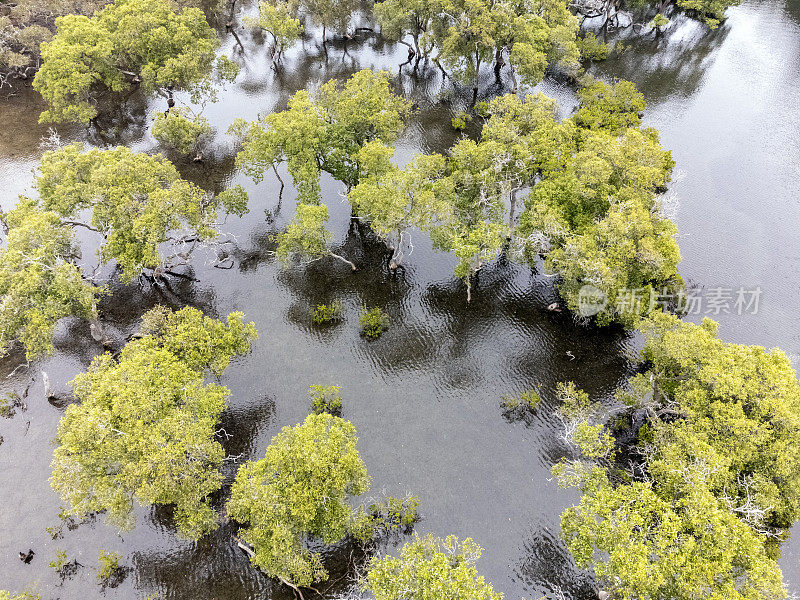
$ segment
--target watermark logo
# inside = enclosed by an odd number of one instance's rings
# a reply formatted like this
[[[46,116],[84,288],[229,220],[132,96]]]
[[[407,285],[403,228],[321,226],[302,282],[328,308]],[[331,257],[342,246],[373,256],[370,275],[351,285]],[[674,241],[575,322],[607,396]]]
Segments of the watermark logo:
[[[584,317],[590,317],[595,315],[602,311],[606,306],[608,302],[608,297],[603,291],[596,287],[588,284],[583,286],[579,291],[578,298],[578,312]]]

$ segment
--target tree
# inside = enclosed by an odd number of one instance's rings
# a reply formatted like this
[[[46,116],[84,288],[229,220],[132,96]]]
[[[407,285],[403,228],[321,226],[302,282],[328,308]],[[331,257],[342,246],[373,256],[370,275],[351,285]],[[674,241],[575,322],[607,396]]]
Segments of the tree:
[[[580,53],[577,43],[578,23],[564,3],[559,0],[522,0],[507,2],[491,0],[459,0],[448,4],[437,4],[428,35],[437,49],[436,60],[451,70],[452,76],[464,84],[470,84],[477,93],[481,65],[495,60],[497,75],[508,57],[516,93],[516,72],[521,75],[523,83],[533,86],[540,82],[548,66],[558,67],[572,77],[577,75]]]
[[[301,21],[294,16],[296,8],[292,2],[281,0],[259,0],[259,12],[256,18],[245,17],[244,22],[251,27],[265,30],[270,34],[273,40],[272,55],[279,58],[287,46],[299,39],[303,33],[303,26]]]
[[[367,472],[356,448],[357,439],[355,428],[349,422],[326,413],[309,415],[302,424],[284,428],[271,442],[263,459],[244,464],[237,474],[227,506],[229,516],[241,525],[240,534],[242,540],[253,547],[251,562],[271,577],[277,578],[296,589],[328,578],[318,554],[307,549],[306,542],[312,536],[328,544],[338,542],[347,534],[353,511],[347,503],[348,498],[365,493],[369,487]]]
[[[171,100],[173,90],[187,90],[195,99],[212,92],[211,81],[219,42],[200,8],[185,8],[178,12],[171,0],[117,0],[91,16],[67,15],[56,19],[56,35],[42,46],[42,65],[32,83],[50,107],[40,115],[40,122],[71,122],[88,123],[98,115],[95,93],[98,88],[120,93],[138,84],[147,92],[161,91]],[[236,70],[230,61],[222,59],[219,71],[224,78],[233,78]]]
[[[372,559],[368,566],[366,576],[362,582],[363,587],[373,594],[376,600],[393,600],[400,598],[407,600],[502,600],[503,594],[495,591],[478,573],[474,565],[481,556],[482,550],[470,537],[460,541],[454,535],[442,540],[429,535],[405,544],[401,549],[399,557],[387,556]]]
[[[429,33],[432,29],[434,19],[438,13],[438,4],[430,0],[384,0],[375,4],[373,10],[375,16],[381,29],[381,33],[385,38],[407,45],[417,58],[427,57],[433,49],[433,41]],[[407,36],[411,37],[413,45],[403,39]]]
[[[133,152],[125,147],[104,150],[92,149],[84,153],[79,143],[43,154],[36,181],[40,206],[59,215],[66,224],[79,225],[99,232],[105,237],[98,253],[103,264],[114,259],[122,272],[123,281],[131,281],[144,270],[150,270],[159,277],[186,261],[188,249],[166,257],[162,252],[162,245],[169,241],[181,241],[170,236],[176,230],[187,230],[190,237],[205,241],[217,236],[215,222],[220,208],[240,215],[247,211],[237,195],[211,196],[195,185],[182,179],[173,165],[159,154],[152,156]],[[87,208],[92,213],[88,224],[77,219]]]
[[[686,495],[674,501],[662,497],[651,482],[636,482],[615,487],[609,484],[603,469],[589,477],[579,506],[568,508],[562,515],[562,531],[569,549],[579,566],[592,568],[601,586],[612,590],[615,598],[634,600],[642,598],[671,598],[685,600],[724,598],[732,600],[783,599],[785,595],[780,569],[768,556],[762,538],[728,511],[697,477]]]
[[[646,342],[642,357],[652,366],[632,387],[627,402],[636,407],[651,406],[649,430],[639,437],[653,449],[647,465],[651,474],[670,495],[684,494],[685,483],[679,465],[704,464],[709,473],[707,484],[710,490],[727,502],[732,510],[759,532],[770,533],[789,528],[800,516],[800,450],[795,442],[800,436],[800,383],[786,355],[778,349],[768,352],[762,347],[723,343],[716,336],[716,323],[706,318],[701,326],[682,322],[673,316],[655,312],[642,326]],[[664,415],[678,418],[665,420]]]
[[[186,107],[172,107],[166,111],[157,113],[151,132],[154,138],[163,144],[185,155],[198,151],[202,139],[210,136],[211,130],[208,120],[199,115],[195,115]]]
[[[126,344],[117,360],[109,353],[94,358],[88,371],[77,376],[72,383],[79,403],[70,405],[58,428],[52,470],[51,484],[78,517],[97,511],[107,511],[108,520],[124,530],[134,526],[133,503],[174,505],[176,522],[181,535],[196,539],[217,527],[217,516],[208,497],[222,486],[223,476],[219,471],[225,451],[214,438],[219,416],[225,407],[229,391],[224,386],[204,383],[204,371],[220,376],[232,357],[247,352],[256,334],[254,323],[244,324],[241,313],[229,314],[226,325],[189,307],[176,312],[157,307],[143,317],[141,336]]]
[[[265,170],[285,161],[298,191],[298,203],[320,204],[320,175],[323,171],[345,184],[348,191],[359,182],[358,152],[370,141],[379,140],[386,144],[394,143],[411,108],[411,103],[392,92],[387,71],[362,70],[350,77],[342,87],[335,79],[326,83],[313,95],[305,90],[298,91],[289,102],[287,110],[267,115],[250,124],[240,122],[232,129],[243,137],[242,149],[237,155],[235,163],[257,182],[262,178]]]
[[[646,106],[644,96],[638,91],[633,83],[623,80],[618,81],[609,87],[604,81],[589,79],[585,80],[577,93],[581,103],[578,110],[572,119],[583,130],[603,130],[613,133],[619,133],[630,127],[638,127],[641,123],[641,114]]]
[[[278,243],[275,253],[286,266],[296,259],[303,263],[313,262],[326,257],[331,257],[350,265],[352,270],[356,270],[355,264],[343,257],[331,251],[328,246],[332,233],[324,226],[328,219],[328,208],[323,204],[318,205],[301,203],[297,205],[295,216],[283,232],[275,236]]]
[[[395,269],[401,264],[406,247],[411,249],[410,228],[424,230],[447,218],[449,206],[436,191],[435,181],[443,175],[446,167],[446,159],[440,155],[420,155],[409,165],[402,169],[390,164],[394,151],[378,142],[370,142],[363,147],[359,154],[359,161],[362,166],[361,182],[350,191],[348,198],[359,217],[367,220],[372,230],[381,237],[392,251],[389,268]]]
[[[565,461],[553,468],[562,486],[578,486],[583,494],[580,504],[562,513],[562,531],[578,565],[592,568],[600,582],[620,598],[719,598],[748,599],[785,597],[775,543],[800,515],[798,504],[800,456],[793,441],[798,438],[800,385],[784,354],[757,347],[722,343],[716,336],[716,323],[707,319],[700,326],[682,322],[675,316],[656,312],[640,325],[645,337],[642,369],[616,395],[621,404],[612,412],[623,414],[614,424],[634,444],[625,450],[627,466],[611,451],[592,452],[608,444],[610,424],[601,421],[594,428],[588,424],[591,412],[587,396],[573,415],[584,433],[575,437],[586,460]]]
[[[72,230],[53,212],[39,210],[34,201],[23,198],[11,212],[2,216],[2,221],[8,232],[5,248],[0,249],[0,355],[5,355],[16,340],[24,344],[28,361],[52,352],[53,329],[60,319],[72,315],[90,318],[94,311],[93,307],[99,290],[84,280],[79,269],[74,263],[78,254]]]

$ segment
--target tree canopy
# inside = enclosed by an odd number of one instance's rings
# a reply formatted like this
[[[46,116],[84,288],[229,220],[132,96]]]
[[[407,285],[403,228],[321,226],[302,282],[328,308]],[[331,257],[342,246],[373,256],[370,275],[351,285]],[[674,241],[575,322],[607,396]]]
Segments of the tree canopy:
[[[72,315],[90,318],[93,313],[93,307],[99,290],[83,279],[80,271],[73,262],[78,254],[72,230],[62,223],[58,215],[50,211],[39,210],[34,201],[23,198],[11,212],[2,216],[2,221],[8,232],[5,246],[0,251],[0,356],[5,355],[16,340],[25,345],[28,361],[52,352],[53,329],[60,319]]]
[[[430,232],[435,248],[453,252],[458,260],[454,274],[465,281],[469,299],[472,276],[488,261],[497,257],[513,237],[511,256],[537,266],[540,256],[546,256],[545,269],[560,277],[559,290],[571,310],[579,310],[581,289],[588,284],[600,290],[608,300],[596,321],[634,323],[651,309],[648,292],[679,288],[682,284],[676,268],[680,258],[672,222],[661,214],[659,196],[668,182],[673,165],[670,153],[661,148],[656,130],[639,127],[644,101],[632,84],[589,81],[580,93],[581,105],[574,117],[558,122],[555,102],[539,93],[521,99],[512,94],[494,98],[488,105],[489,116],[478,141],[462,139],[445,155],[420,156],[402,170],[390,164],[391,150],[378,144],[365,145],[360,154],[362,177],[349,196],[355,208],[388,243],[399,249],[407,228],[416,227]],[[522,193],[525,207],[517,222],[517,202]],[[638,302],[628,301],[627,291],[638,294]]]
[[[429,535],[406,543],[401,549],[399,557],[387,556],[372,559],[368,565],[366,575],[361,584],[378,600],[393,600],[400,598],[407,600],[502,600],[504,594],[494,591],[491,585],[477,571],[474,565],[481,556],[482,548],[470,538],[459,541],[455,535],[442,539]]]
[[[117,0],[89,17],[82,15],[66,15],[56,19],[56,32],[51,40],[42,44],[42,65],[34,79],[33,86],[41,94],[48,106],[40,118],[40,122],[71,122],[87,123],[98,115],[95,93],[99,88],[121,93],[136,83],[149,92],[160,90],[170,94],[173,90],[187,90],[195,98],[211,92],[211,78],[216,60],[215,52],[219,44],[214,31],[208,24],[202,10],[190,7],[179,10],[171,0]],[[227,77],[233,76],[235,70],[228,60],[220,72]]]
[[[326,413],[309,415],[302,424],[284,428],[271,442],[263,459],[244,464],[237,474],[227,506],[228,515],[242,526],[239,536],[255,550],[251,562],[268,574],[294,587],[305,587],[328,577],[318,554],[307,549],[306,542],[312,536],[328,544],[339,541],[347,534],[352,518],[352,510],[347,501],[349,497],[359,496],[368,490],[369,484],[366,468],[356,449],[356,430],[350,422]]]
[[[237,167],[259,182],[266,170],[285,161],[298,191],[298,202],[312,204],[320,203],[320,174],[324,171],[347,186],[348,190],[358,183],[360,171],[357,154],[368,142],[378,140],[390,145],[396,140],[411,109],[412,104],[392,91],[387,71],[362,70],[350,77],[343,85],[334,79],[323,84],[315,94],[301,89],[290,99],[286,110],[269,114],[250,124],[240,122],[232,128],[243,137],[243,146],[236,158]]]
[[[775,543],[799,517],[798,502],[800,457],[795,447],[800,425],[800,384],[783,352],[721,342],[716,336],[716,323],[707,319],[700,325],[681,322],[677,317],[657,311],[641,325],[646,341],[642,356],[648,369],[632,378],[617,395],[636,436],[635,445],[625,453],[630,457],[640,456],[625,468],[613,451],[593,455],[586,450],[608,435],[609,423],[590,426],[587,411],[572,414],[590,432],[579,446],[588,460],[560,463],[554,470],[563,485],[579,485],[583,494],[580,504],[567,509],[562,516],[562,531],[578,565],[592,568],[599,580],[620,598],[632,600],[643,597],[752,599],[785,597]]]
[[[141,337],[128,343],[116,359],[109,353],[96,357],[87,370],[72,381],[79,403],[70,405],[58,428],[50,483],[79,518],[91,512],[106,511],[108,520],[123,529],[129,529],[134,525],[132,511],[134,503],[174,505],[176,523],[181,534],[195,540],[217,527],[217,516],[208,497],[222,486],[223,477],[219,471],[225,452],[215,438],[215,429],[230,392],[224,386],[203,383],[205,370],[220,376],[233,356],[245,353],[256,336],[255,325],[243,323],[241,312],[229,314],[226,325],[188,306],[176,312],[157,307],[143,317]]]
[[[173,165],[161,155],[136,153],[125,147],[102,150],[94,149],[84,152],[81,144],[73,144],[54,151],[46,152],[42,158],[36,180],[40,207],[57,214],[69,223],[80,223],[79,218],[85,209],[91,210],[91,219],[84,225],[103,233],[104,239],[99,251],[101,262],[115,261],[121,270],[123,281],[131,281],[145,269],[165,271],[187,259],[179,253],[165,256],[162,246],[176,232],[184,231],[204,241],[217,236],[216,222],[219,208],[242,215],[247,209],[232,196],[212,196],[193,184],[182,179]]]

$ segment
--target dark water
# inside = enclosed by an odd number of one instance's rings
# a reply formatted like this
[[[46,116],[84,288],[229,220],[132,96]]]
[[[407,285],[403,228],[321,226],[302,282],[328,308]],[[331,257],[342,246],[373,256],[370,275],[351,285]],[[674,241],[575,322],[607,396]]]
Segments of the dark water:
[[[423,518],[416,531],[474,537],[485,549],[479,568],[507,598],[585,597],[592,582],[574,568],[558,537],[558,516],[578,495],[558,489],[548,472],[564,454],[551,395],[557,381],[571,380],[602,400],[628,375],[636,340],[621,331],[587,329],[544,309],[556,296],[550,280],[522,266],[501,262],[485,267],[469,306],[463,286],[452,277],[453,257],[433,252],[426,237],[418,234],[404,270],[390,275],[381,244],[347,227],[349,210],[335,181],[322,181],[339,252],[358,262],[359,272],[331,262],[286,271],[273,261],[269,236],[289,220],[295,194],[287,187],[279,201],[277,181],[269,177],[258,187],[232,172],[233,146],[224,133],[232,119],[280,109],[295,90],[364,68],[398,68],[406,51],[369,37],[329,47],[327,58],[313,39],[289,53],[283,70],[274,72],[259,41],[244,34],[243,74],[205,112],[219,132],[203,166],[178,164],[185,176],[211,189],[242,182],[251,194],[251,211],[243,220],[231,219],[223,227],[231,241],[237,266],[227,271],[211,267],[213,255],[195,255],[196,283],[174,285],[174,293],[120,286],[102,307],[108,324],[122,333],[135,329],[140,314],[155,303],[192,304],[218,316],[242,309],[261,333],[252,353],[236,361],[221,379],[233,392],[223,425],[234,437],[225,443],[229,454],[258,459],[279,428],[301,421],[308,412],[307,387],[313,383],[342,385],[345,415],[360,431],[359,449],[373,478],[372,493],[418,494]],[[678,164],[667,202],[680,231],[681,273],[700,289],[761,287],[758,314],[716,314],[723,340],[781,347],[793,357],[800,356],[800,325],[794,314],[800,281],[800,203],[800,1],[745,2],[718,31],[703,36],[698,25],[678,18],[663,40],[644,39],[596,69],[598,76],[633,79],[649,101],[645,122],[657,128]],[[250,568],[226,528],[194,545],[177,538],[167,509],[137,511],[138,528],[122,535],[101,521],[86,524],[54,541],[44,528],[58,523],[59,501],[47,483],[55,427],[64,409],[44,401],[39,369],[47,371],[54,389],[67,391],[69,380],[99,352],[83,322],[66,322],[58,329],[56,356],[6,379],[21,359],[10,356],[0,364],[1,391],[21,390],[35,371],[26,411],[0,423],[0,505],[0,588],[17,589],[32,586],[47,598],[82,599],[86,597],[228,599],[292,597]],[[34,94],[24,91],[0,102],[0,182],[5,210],[29,189],[45,129],[35,123],[41,109]],[[398,159],[406,160],[418,152],[443,151],[457,139],[448,122],[470,99],[442,84],[436,72],[414,79],[405,71],[398,83],[421,107],[398,146]],[[133,98],[127,113],[116,113],[109,139],[146,151],[157,147],[145,130],[159,104]],[[541,384],[546,399],[536,416],[520,421],[505,420],[498,406],[499,396]],[[101,591],[94,572],[99,549],[119,551],[130,571],[121,586]],[[358,336],[357,317],[363,304],[385,308],[393,326],[380,340],[368,344]],[[346,322],[324,329],[311,327],[308,307],[336,298],[345,303]],[[800,591],[800,531],[785,546],[781,565],[792,590]],[[62,584],[48,564],[59,548],[85,566]],[[547,80],[539,88],[558,99],[565,115],[576,105],[572,91]],[[341,577],[350,550],[339,548],[327,553],[333,580]],[[37,553],[30,565],[22,564],[16,553],[32,547]],[[326,595],[331,599],[347,591],[344,577]],[[63,129],[62,139],[85,139],[84,131]],[[237,465],[227,464],[226,473],[232,478]]]

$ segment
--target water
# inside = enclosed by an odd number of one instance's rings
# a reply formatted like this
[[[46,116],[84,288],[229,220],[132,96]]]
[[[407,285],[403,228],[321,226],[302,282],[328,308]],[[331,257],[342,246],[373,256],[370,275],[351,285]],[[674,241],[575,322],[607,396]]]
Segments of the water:
[[[549,467],[566,453],[553,412],[553,389],[558,381],[572,380],[599,399],[607,398],[630,372],[629,354],[637,348],[637,339],[618,329],[596,330],[575,325],[568,315],[547,312],[546,306],[557,299],[550,280],[522,266],[501,262],[485,267],[468,306],[463,285],[452,278],[453,257],[433,252],[426,237],[418,234],[404,269],[389,274],[382,245],[347,226],[349,210],[335,181],[322,179],[338,251],[360,265],[354,274],[345,264],[322,262],[303,269],[282,270],[273,260],[270,236],[290,219],[295,194],[287,186],[279,204],[279,183],[270,175],[258,187],[233,173],[233,145],[224,132],[233,119],[280,109],[295,90],[364,68],[394,68],[405,59],[405,50],[370,37],[329,45],[328,58],[312,39],[288,54],[283,70],[274,71],[260,41],[244,34],[243,73],[205,113],[219,132],[203,165],[177,163],[185,176],[212,190],[240,182],[251,192],[250,214],[225,224],[237,263],[231,270],[216,269],[203,251],[194,256],[196,283],[177,283],[172,292],[118,286],[102,307],[107,324],[122,334],[135,330],[140,314],[158,302],[180,307],[187,302],[217,316],[242,309],[261,333],[252,353],[234,362],[221,380],[233,393],[222,424],[233,437],[224,443],[229,454],[258,459],[280,427],[300,422],[308,412],[307,387],[313,383],[342,385],[345,415],[359,430],[359,449],[373,479],[372,493],[418,494],[423,518],[416,531],[474,537],[485,549],[478,568],[508,599],[533,598],[563,590],[567,597],[587,598],[592,582],[574,567],[558,537],[558,514],[578,499],[576,492],[560,490],[549,476]],[[678,164],[667,202],[680,233],[681,272],[697,289],[759,287],[761,292],[758,314],[718,314],[723,340],[779,347],[800,357],[800,327],[793,314],[800,276],[797,191],[800,187],[800,1],[751,2],[729,11],[730,18],[718,31],[701,36],[698,25],[677,17],[665,38],[634,41],[625,53],[593,68],[598,76],[633,79],[647,97],[646,123],[656,128]],[[130,571],[119,587],[103,590],[106,597],[129,599],[151,596],[198,599],[290,598],[291,594],[251,569],[226,528],[196,544],[177,539],[168,510],[137,509],[137,529],[121,535],[99,519],[53,540],[44,528],[58,523],[59,501],[47,482],[55,429],[64,408],[44,401],[39,368],[48,372],[53,388],[62,391],[101,349],[90,340],[87,323],[69,321],[58,328],[56,355],[36,366],[27,411],[1,423],[0,589],[31,586],[49,597],[72,600],[100,593],[94,569],[100,548],[119,552]],[[42,106],[31,91],[0,101],[1,206],[7,210],[29,187],[47,129],[35,123]],[[448,122],[470,99],[443,86],[435,73],[413,80],[405,66],[401,86],[421,107],[397,147],[401,162],[420,152],[443,151],[457,139]],[[147,151],[157,147],[145,130],[160,103],[134,97],[127,113],[116,114],[110,139]],[[540,385],[546,398],[536,415],[516,422],[502,417],[498,397]],[[368,343],[358,336],[357,316],[363,304],[385,308],[393,324],[380,340]],[[322,329],[310,325],[309,307],[336,298],[346,305],[346,322]],[[333,583],[325,598],[345,592],[348,548],[334,548],[325,555]],[[780,561],[789,587],[800,593],[800,536],[796,530]],[[7,379],[22,358],[14,355],[0,364],[3,392],[23,389],[33,373],[21,371]],[[61,548],[84,565],[63,584],[47,564]],[[539,88],[558,99],[565,115],[576,105],[573,92],[548,80]],[[59,129],[62,139],[86,139],[82,129]],[[30,547],[37,553],[27,566],[16,555]],[[237,465],[228,463],[225,473],[232,479]]]

